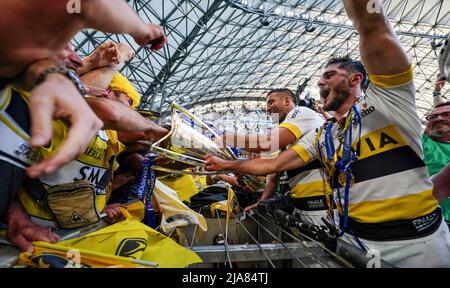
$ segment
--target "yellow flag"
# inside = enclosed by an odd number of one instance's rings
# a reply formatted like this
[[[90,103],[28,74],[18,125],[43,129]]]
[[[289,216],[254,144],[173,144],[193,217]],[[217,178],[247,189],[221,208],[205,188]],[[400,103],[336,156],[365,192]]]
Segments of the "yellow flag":
[[[25,265],[37,260],[31,257],[41,256],[46,254],[56,254],[62,256],[70,250],[72,254],[79,253],[80,265],[85,265],[89,267],[150,267],[156,263],[158,267],[167,268],[181,268],[191,264],[202,262],[196,253],[181,246],[171,239],[134,219],[125,219],[125,220],[84,236],[77,238],[60,242],[56,244],[51,244],[39,242],[33,243],[37,249],[33,255],[23,253],[20,258]]]
[[[228,186],[228,191],[227,200],[225,200],[217,202],[210,204],[210,210],[212,215],[215,216],[216,214],[216,210],[218,210],[226,212],[226,223],[229,223],[230,215],[231,217],[231,212],[234,211],[238,212],[239,208],[239,205],[235,194],[232,188]]]

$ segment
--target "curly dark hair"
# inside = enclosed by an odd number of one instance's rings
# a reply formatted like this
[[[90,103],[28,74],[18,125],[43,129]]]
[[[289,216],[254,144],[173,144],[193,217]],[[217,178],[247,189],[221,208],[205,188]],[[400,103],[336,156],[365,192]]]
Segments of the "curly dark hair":
[[[366,90],[369,84],[369,80],[368,73],[363,64],[361,61],[352,59],[349,54],[344,56],[336,56],[329,59],[325,65],[325,68],[335,64],[339,64],[339,68],[345,70],[349,72],[358,72],[362,74],[363,75],[363,79],[361,82],[361,88],[364,92]]]

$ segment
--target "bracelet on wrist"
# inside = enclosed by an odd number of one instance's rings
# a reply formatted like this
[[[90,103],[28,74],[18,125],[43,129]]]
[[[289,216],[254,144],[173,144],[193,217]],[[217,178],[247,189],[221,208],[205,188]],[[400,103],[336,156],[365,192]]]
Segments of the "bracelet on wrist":
[[[432,97],[438,97],[442,95],[440,91],[434,91],[432,95],[434,96]]]
[[[48,75],[54,73],[62,74],[72,82],[83,97],[87,95],[87,91],[85,87],[78,76],[75,72],[65,67],[53,67],[45,70],[37,76],[37,77],[34,83],[34,88],[42,83],[43,83]]]

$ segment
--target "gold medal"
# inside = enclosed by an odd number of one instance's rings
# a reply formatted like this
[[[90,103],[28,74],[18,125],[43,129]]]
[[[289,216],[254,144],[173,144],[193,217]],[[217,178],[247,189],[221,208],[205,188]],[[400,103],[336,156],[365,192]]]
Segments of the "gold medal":
[[[347,181],[347,172],[341,172],[339,175],[338,180],[342,187],[346,187]],[[355,182],[355,178],[353,174],[350,173],[350,187],[352,187],[353,186]]]

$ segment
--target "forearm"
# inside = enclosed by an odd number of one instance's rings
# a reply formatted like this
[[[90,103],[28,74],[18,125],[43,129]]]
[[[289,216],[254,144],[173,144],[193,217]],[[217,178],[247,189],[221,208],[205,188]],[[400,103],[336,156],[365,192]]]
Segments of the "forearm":
[[[105,32],[117,34],[128,34],[134,37],[144,33],[145,28],[144,23],[133,9],[123,0],[85,0],[81,5],[83,10],[82,13],[85,17],[85,22],[88,27]]]
[[[86,99],[89,105],[99,118],[103,121],[104,125],[103,129],[109,129],[124,132],[151,132],[159,127],[153,122],[143,117],[138,113],[130,108],[119,102],[104,98],[87,97]]]
[[[235,167],[232,167],[232,170],[237,169],[236,171],[243,173],[255,175],[259,176],[263,176],[275,173],[279,173],[285,171],[291,170],[302,167],[306,164],[301,157],[292,149],[289,149],[279,154],[276,158],[256,158],[248,160],[242,161],[233,161]]]
[[[118,137],[119,141],[125,145],[130,145],[135,143],[140,140],[144,140],[146,135],[145,134],[144,132],[119,132],[118,130]]]
[[[243,160],[227,161],[227,165],[224,169],[235,171],[241,173],[254,175],[259,176],[263,176],[278,172],[277,169],[276,163],[273,159],[269,159],[255,158],[248,160]]]
[[[88,56],[83,59],[83,66],[78,68],[77,70],[77,74],[80,75],[80,76],[97,68],[96,66],[91,60],[90,56]]]
[[[47,59],[39,60],[35,62],[28,66],[26,70],[17,77],[14,83],[15,86],[24,90],[28,91],[32,90],[37,77],[48,68],[57,67],[61,66],[60,62],[55,58],[49,58]]]
[[[120,107],[122,113],[121,114],[116,121],[109,123],[111,129],[124,132],[143,132],[147,134],[152,133],[152,132],[160,129],[160,127],[155,123],[143,117],[138,113],[131,109],[119,103],[120,105],[126,108]]]
[[[260,198],[260,201],[266,200],[272,198],[273,194],[274,195],[276,188],[279,179],[278,174],[274,173],[275,174],[268,175],[266,179],[266,184]]]
[[[366,33],[371,31],[375,29],[387,29],[387,25],[381,3],[377,0],[344,0],[344,6],[347,14],[351,21],[352,21],[355,28],[359,33]]]
[[[360,52],[362,61],[371,75],[393,75],[405,72],[410,66],[410,62],[408,57],[392,27],[389,21],[383,12],[382,5],[380,0],[344,0],[344,4],[347,14],[352,21],[355,28],[359,34]]]
[[[119,65],[110,64],[108,66],[90,71],[87,69],[91,69],[89,67],[85,70],[90,72],[84,72],[84,75],[81,70],[77,71],[81,76],[82,74],[81,79],[84,84],[88,86],[99,87],[97,88],[107,89],[109,86],[114,75],[119,69]]]
[[[271,140],[270,136],[255,134],[250,135],[230,134],[225,134],[221,137],[223,137],[223,143],[231,147],[235,147],[244,149],[251,152],[257,153],[269,151],[271,150]]]

